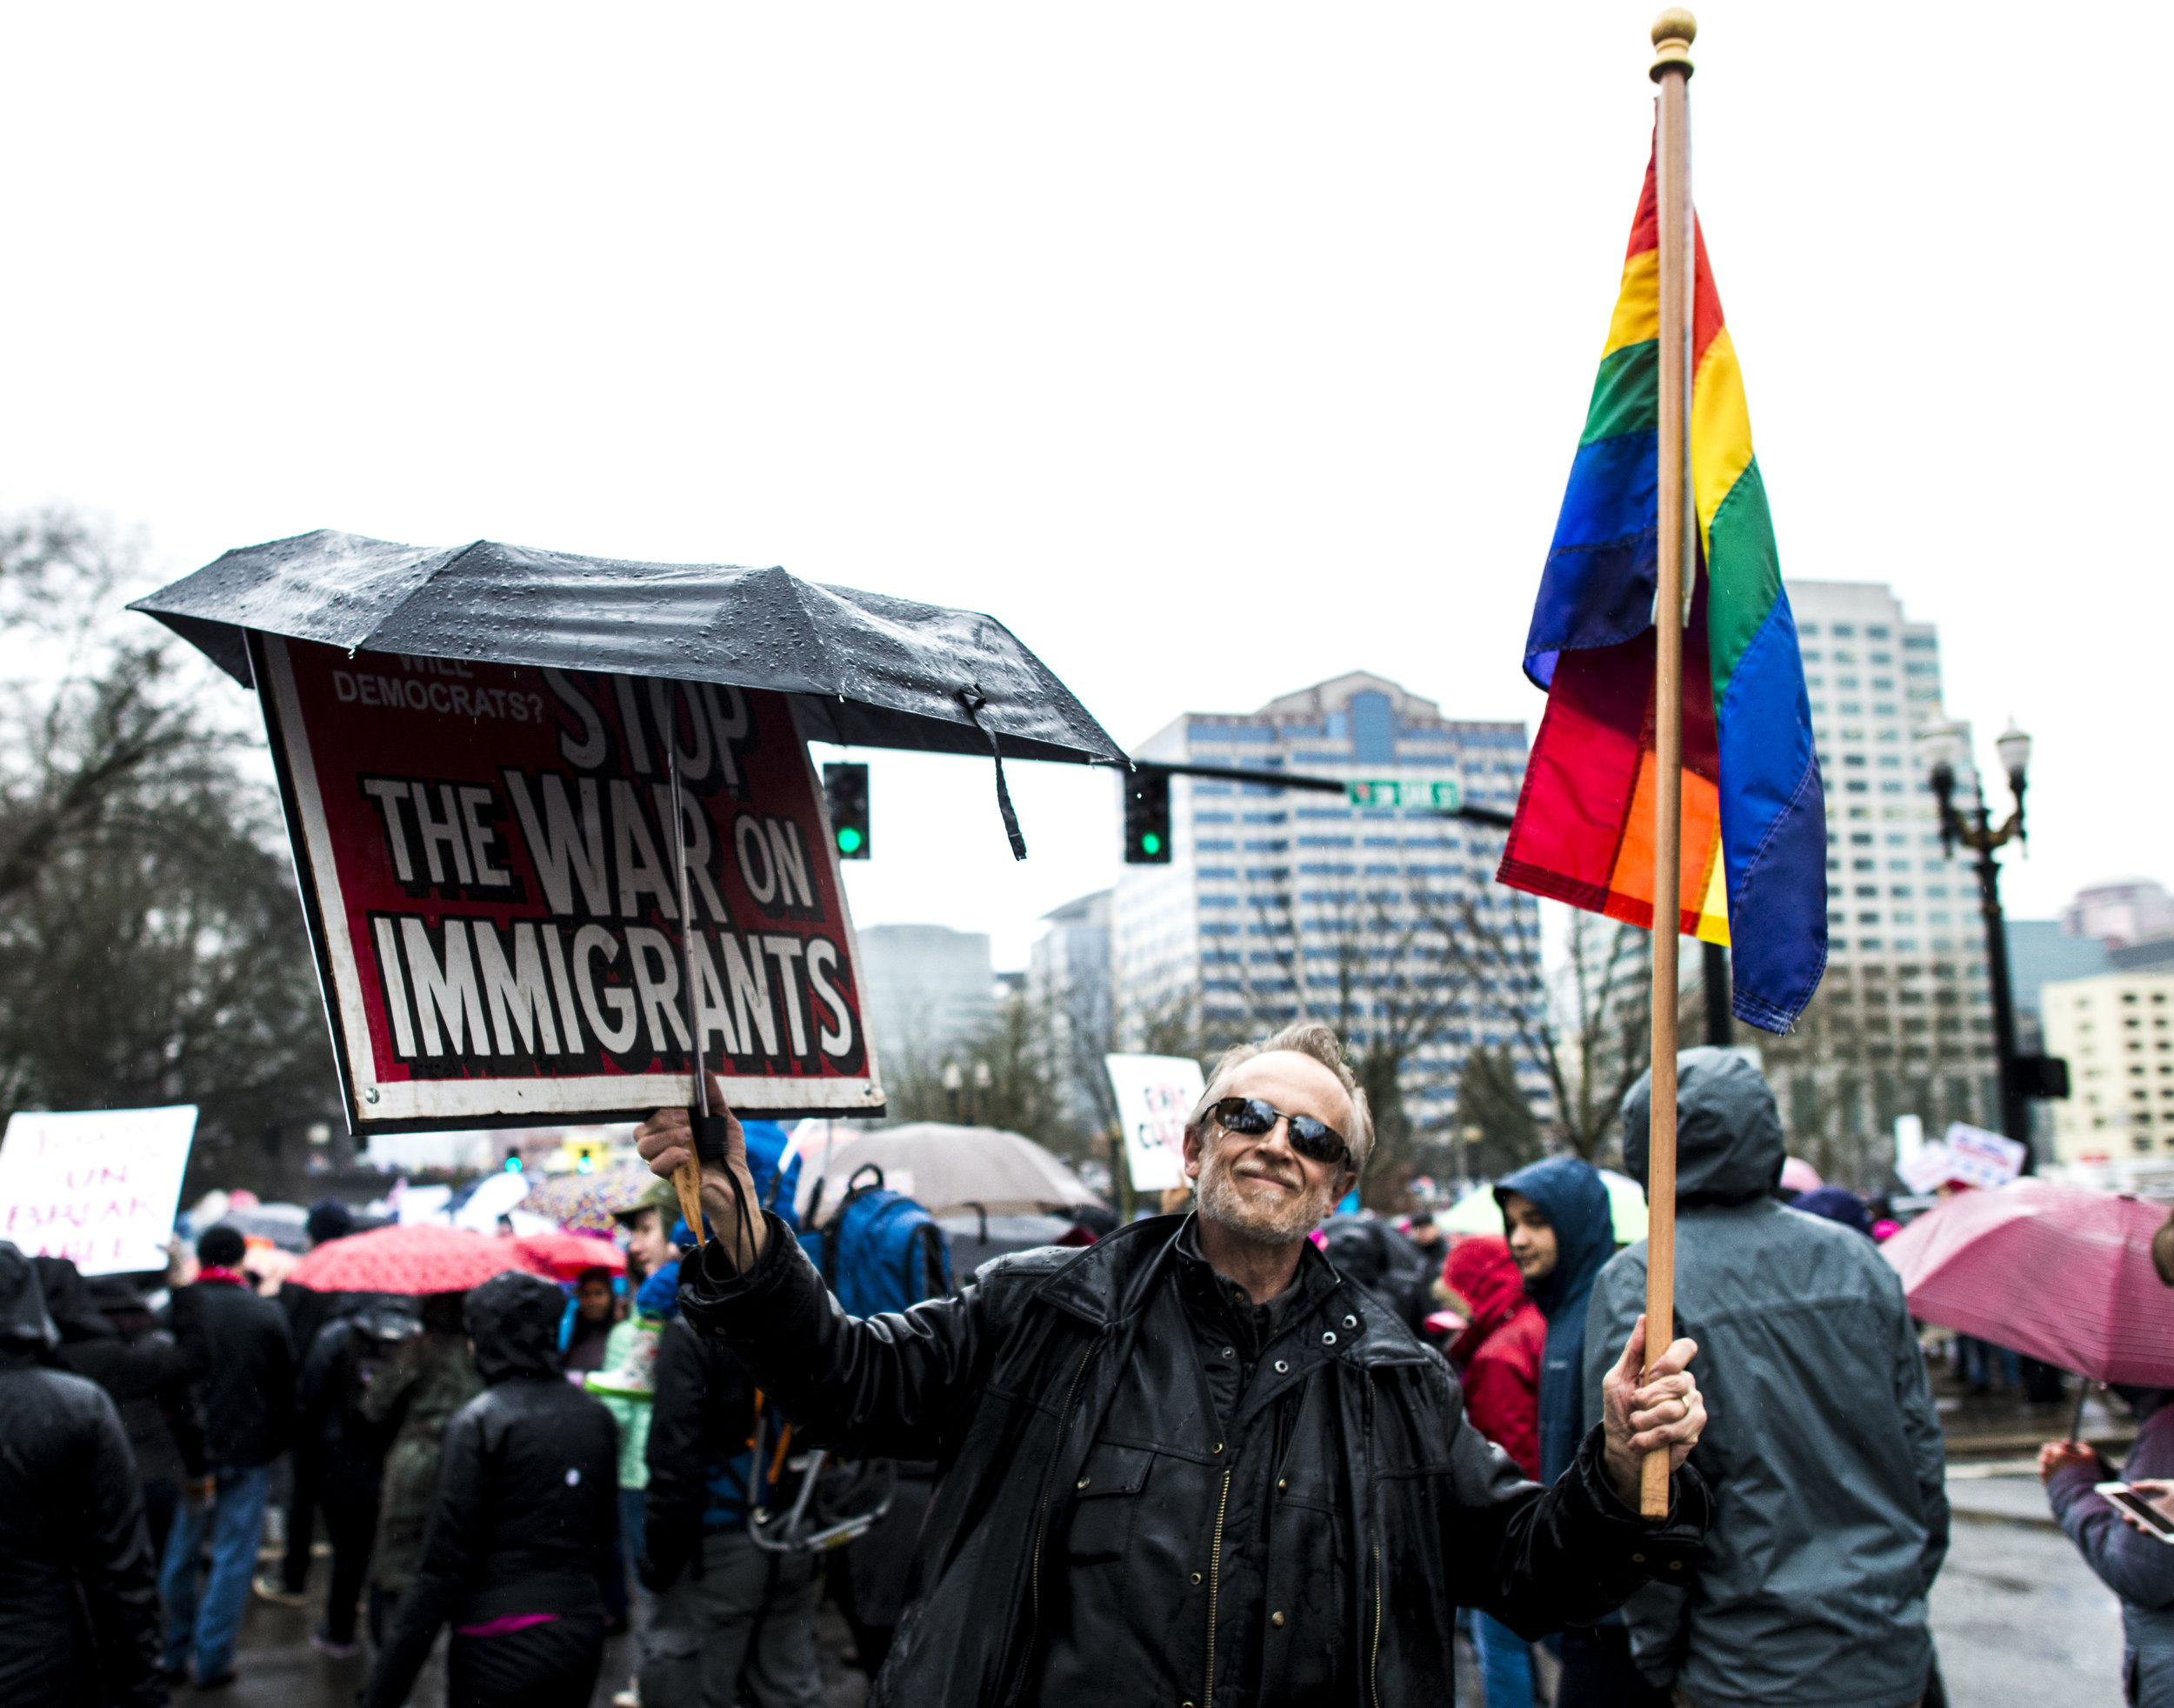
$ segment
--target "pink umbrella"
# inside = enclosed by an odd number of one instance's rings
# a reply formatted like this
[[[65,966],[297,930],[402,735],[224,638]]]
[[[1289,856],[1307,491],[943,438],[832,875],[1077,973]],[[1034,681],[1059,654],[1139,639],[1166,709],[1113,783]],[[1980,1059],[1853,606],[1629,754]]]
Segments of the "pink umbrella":
[[[515,1249],[524,1261],[518,1266],[531,1268],[561,1280],[572,1280],[586,1270],[598,1267],[622,1273],[626,1266],[625,1254],[610,1240],[574,1231],[517,1236],[504,1242]]]
[[[337,1239],[317,1247],[285,1278],[285,1284],[324,1291],[387,1292],[414,1295],[466,1291],[507,1270],[518,1270],[557,1278],[549,1263],[520,1251],[521,1242],[433,1224],[410,1224],[380,1229]]]
[[[1929,1211],[1880,1248],[1903,1279],[1911,1313],[1924,1321],[1980,1338],[2104,1383],[2174,1387],[2174,1292],[2158,1280],[2149,1257],[2152,1236],[2166,1217],[2166,1207],[2131,1197],[2024,1178],[1996,1191],[1964,1191]]]

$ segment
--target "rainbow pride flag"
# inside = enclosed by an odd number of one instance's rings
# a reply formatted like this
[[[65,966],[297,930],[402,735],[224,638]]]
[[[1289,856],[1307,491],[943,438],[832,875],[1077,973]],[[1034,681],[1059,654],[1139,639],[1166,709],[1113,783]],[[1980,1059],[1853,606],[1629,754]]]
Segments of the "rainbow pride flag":
[[[1824,795],[1792,616],[1784,590],[1735,353],[1696,224],[1691,457],[1700,563],[1684,655],[1681,931],[1731,947],[1736,1016],[1772,1032],[1788,1031],[1817,986],[1827,957]],[[1650,160],[1611,324],[1530,628],[1524,667],[1549,697],[1498,876],[1504,884],[1651,929],[1654,891],[1654,610],[1657,555],[1658,228],[1656,179]]]

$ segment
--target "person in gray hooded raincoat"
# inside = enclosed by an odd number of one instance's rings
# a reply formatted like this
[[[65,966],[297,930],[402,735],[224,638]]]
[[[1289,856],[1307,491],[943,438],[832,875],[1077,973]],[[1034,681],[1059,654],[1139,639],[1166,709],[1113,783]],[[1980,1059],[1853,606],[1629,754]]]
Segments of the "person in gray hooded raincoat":
[[[1712,1418],[1691,1460],[1714,1487],[1717,1509],[1703,1560],[1687,1568],[1681,1587],[1657,1584],[1635,1594],[1623,1610],[1639,1671],[1699,1708],[1904,1708],[1924,1697],[1935,1664],[1926,1599],[1947,1549],[1949,1521],[1941,1431],[1899,1278],[1870,1240],[1845,1227],[1787,1210],[1777,1196],[1786,1150],[1772,1091],[1756,1068],[1730,1051],[1698,1047],[1680,1054],[1676,1332],[1697,1343]],[[1617,1255],[1599,1275],[1588,1311],[1585,1411],[1596,1418],[1608,1355],[1644,1307],[1647,1247],[1642,1240]],[[1631,1090],[1624,1104],[1625,1170],[1644,1182],[1649,1158],[1650,1074]]]

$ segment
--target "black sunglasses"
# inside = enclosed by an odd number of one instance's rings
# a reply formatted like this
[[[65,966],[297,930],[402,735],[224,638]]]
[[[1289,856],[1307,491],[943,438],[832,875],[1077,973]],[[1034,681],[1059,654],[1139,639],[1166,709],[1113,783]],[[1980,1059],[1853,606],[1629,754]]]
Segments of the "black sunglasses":
[[[1340,1164],[1349,1160],[1350,1150],[1344,1138],[1328,1124],[1306,1115],[1287,1115],[1263,1099],[1230,1097],[1217,1100],[1210,1111],[1218,1124],[1231,1133],[1257,1137],[1269,1133],[1279,1119],[1285,1121],[1292,1150],[1310,1160],[1325,1164]]]

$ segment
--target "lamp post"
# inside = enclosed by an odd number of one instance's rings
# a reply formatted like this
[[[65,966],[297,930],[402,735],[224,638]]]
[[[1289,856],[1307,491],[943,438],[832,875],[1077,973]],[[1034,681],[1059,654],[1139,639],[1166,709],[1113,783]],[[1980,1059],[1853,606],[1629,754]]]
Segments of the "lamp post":
[[[1957,806],[1957,764],[1969,759],[1960,728],[1952,723],[1931,723],[1918,731],[1921,748],[1931,763],[1931,784],[1939,805],[1944,850],[1951,859],[1957,843],[1975,853],[1993,1008],[2004,1132],[2025,1146],[2024,1173],[2033,1170],[2027,1092],[2019,1069],[2011,979],[1995,851],[2011,842],[2025,845],[2024,801],[2032,739],[2011,722],[1994,744],[2015,804],[2004,824],[1994,828],[1975,766],[1971,766],[1971,804],[1960,809]]]

